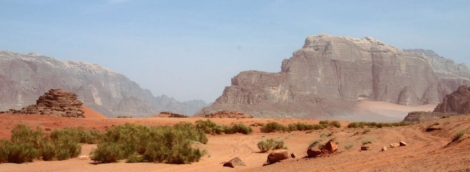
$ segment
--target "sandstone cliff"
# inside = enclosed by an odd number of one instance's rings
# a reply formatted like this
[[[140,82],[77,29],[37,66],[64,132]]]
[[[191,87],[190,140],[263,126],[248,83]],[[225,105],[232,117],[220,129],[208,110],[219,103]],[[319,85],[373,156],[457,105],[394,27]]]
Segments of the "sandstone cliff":
[[[137,84],[129,79],[125,76],[95,64],[73,61],[61,61],[54,58],[33,53],[25,55],[7,51],[0,51],[0,110],[14,109],[18,109],[30,104],[33,104],[38,97],[52,88],[61,88],[76,93],[79,100],[89,107],[109,117],[124,116],[148,116],[153,115],[161,111],[172,111],[184,114],[192,114],[206,105],[203,101],[179,102],[172,98],[165,96],[154,97],[150,91],[142,88]]]
[[[447,78],[435,73],[438,65],[430,65],[429,58],[418,53],[404,51],[369,37],[359,39],[326,35],[308,36],[302,49],[295,51],[292,57],[283,61],[280,73],[269,73],[257,71],[245,71],[232,78],[232,85],[226,88],[221,96],[210,106],[199,111],[198,115],[206,114],[221,110],[232,110],[250,114],[259,117],[313,117],[350,114],[357,100],[366,99],[394,103],[404,105],[417,105],[433,103],[438,103],[444,95],[457,87],[454,83],[468,82],[468,78],[463,74],[456,79],[454,71],[446,73]]]

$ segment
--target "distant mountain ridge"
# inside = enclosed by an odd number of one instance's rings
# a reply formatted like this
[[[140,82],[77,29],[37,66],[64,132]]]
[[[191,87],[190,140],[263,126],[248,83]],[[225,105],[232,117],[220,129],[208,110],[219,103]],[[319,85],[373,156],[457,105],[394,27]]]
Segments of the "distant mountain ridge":
[[[307,37],[302,48],[294,52],[292,57],[282,61],[281,71],[277,73],[271,73],[259,71],[244,71],[233,77],[231,86],[226,87],[222,95],[210,106],[202,109],[196,115],[203,115],[222,110],[230,110],[250,114],[256,117],[268,117],[321,118],[332,116],[353,114],[357,102],[366,99],[374,101],[380,101],[409,106],[427,104],[438,104],[446,94],[451,92],[461,85],[470,84],[470,71],[464,64],[456,64],[451,60],[441,57],[429,50],[402,50],[384,43],[371,37],[367,37],[359,39],[341,36],[333,36],[325,34],[320,35]]]
[[[79,99],[87,106],[109,117],[122,116],[148,116],[157,114],[161,111],[172,111],[178,113],[192,115],[199,109],[206,106],[205,102],[201,100],[196,100],[184,102],[180,102],[165,95],[154,97],[150,91],[146,89],[142,89],[139,85],[123,75],[98,65],[85,62],[80,62],[72,60],[68,61],[61,61],[52,57],[45,56],[34,53],[24,54],[15,53],[10,51],[0,51],[0,110],[15,109],[19,109],[30,104],[34,104],[38,97],[53,88],[59,88],[76,93]]]

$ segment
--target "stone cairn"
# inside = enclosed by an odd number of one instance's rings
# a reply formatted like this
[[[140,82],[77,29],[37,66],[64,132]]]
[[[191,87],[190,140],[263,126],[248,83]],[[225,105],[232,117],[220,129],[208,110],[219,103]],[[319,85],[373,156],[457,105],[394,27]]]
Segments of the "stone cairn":
[[[39,97],[35,105],[30,105],[25,107],[20,110],[11,109],[7,111],[0,112],[0,114],[35,114],[57,116],[64,117],[81,118],[85,118],[83,109],[82,108],[83,103],[77,99],[77,95],[74,93],[66,91],[62,89],[51,89],[50,91]]]

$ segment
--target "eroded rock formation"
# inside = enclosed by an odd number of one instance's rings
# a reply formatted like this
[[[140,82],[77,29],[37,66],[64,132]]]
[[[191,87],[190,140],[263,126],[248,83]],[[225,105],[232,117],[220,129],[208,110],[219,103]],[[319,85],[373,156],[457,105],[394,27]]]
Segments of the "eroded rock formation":
[[[0,113],[13,114],[34,114],[49,115],[65,117],[85,118],[82,108],[83,103],[77,99],[77,94],[60,89],[51,89],[51,90],[38,98],[36,105],[30,105],[25,107],[20,110],[16,110],[12,109]]]
[[[292,57],[283,61],[280,73],[271,73],[256,71],[245,71],[232,78],[232,85],[226,88],[221,96],[209,107],[205,108],[198,112],[199,116],[221,110],[232,110],[250,114],[256,117],[306,117],[310,118],[322,116],[351,114],[357,100],[367,99],[411,106],[433,103],[438,103],[443,96],[455,87],[455,83],[461,83],[468,82],[466,75],[456,76],[454,70],[439,68],[440,72],[445,74],[435,74],[434,69],[429,57],[416,52],[408,52],[383,43],[370,37],[359,39],[326,35],[308,36],[302,49],[295,51]]]

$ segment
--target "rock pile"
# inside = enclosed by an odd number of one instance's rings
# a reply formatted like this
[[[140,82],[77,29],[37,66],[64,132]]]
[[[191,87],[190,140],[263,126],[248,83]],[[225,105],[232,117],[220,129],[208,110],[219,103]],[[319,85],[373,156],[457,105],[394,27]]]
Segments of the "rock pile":
[[[312,148],[307,150],[307,153],[308,157],[317,157],[325,155],[331,154],[337,151],[338,149],[337,145],[331,140],[325,144],[321,150],[320,149]]]
[[[246,114],[234,111],[219,111],[217,112],[205,115],[203,116],[206,118],[253,118],[253,116],[251,115]]]
[[[81,118],[85,118],[83,109],[82,108],[83,103],[77,99],[77,94],[60,89],[52,89],[43,95],[36,101],[36,105],[30,105],[25,107],[20,110],[11,109],[7,111],[0,112],[4,114],[33,114],[48,115],[66,117]]]

